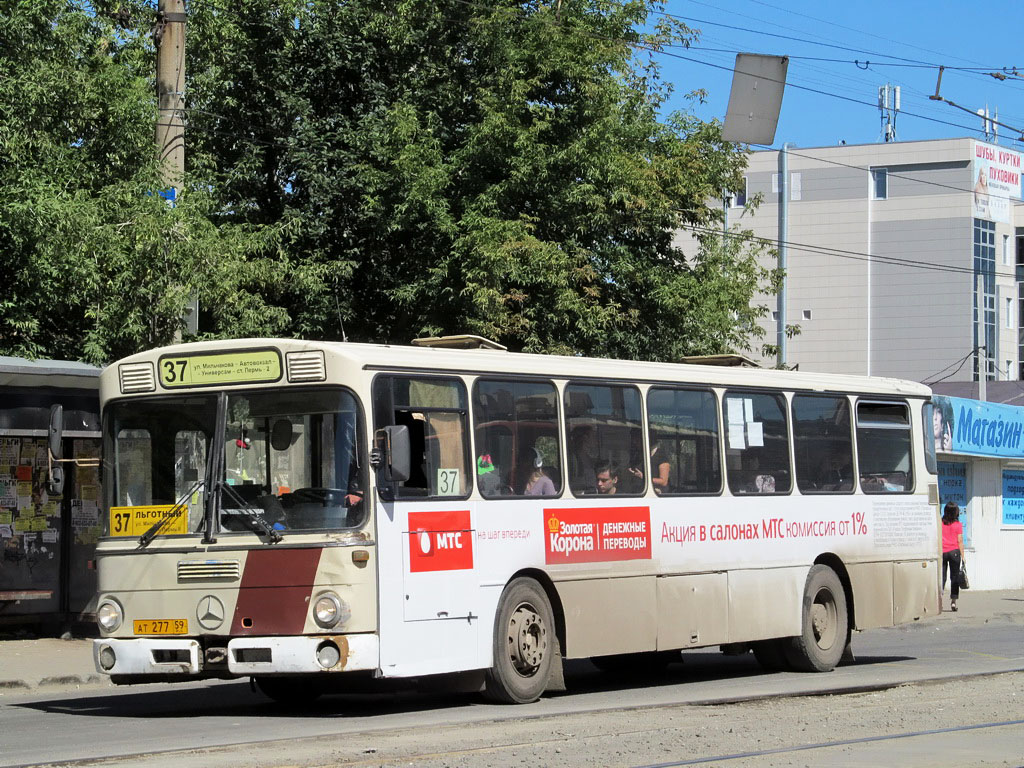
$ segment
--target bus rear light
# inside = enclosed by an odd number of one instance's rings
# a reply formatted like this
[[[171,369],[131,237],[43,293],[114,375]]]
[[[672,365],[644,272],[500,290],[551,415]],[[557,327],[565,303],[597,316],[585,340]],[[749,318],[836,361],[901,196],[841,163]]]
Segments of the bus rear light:
[[[332,641],[325,641],[318,646],[316,654],[318,662],[323,669],[330,669],[337,665],[341,658],[340,648]]]
[[[99,651],[98,656],[99,664],[104,671],[110,671],[116,665],[116,655],[112,648],[108,645],[103,645]]]

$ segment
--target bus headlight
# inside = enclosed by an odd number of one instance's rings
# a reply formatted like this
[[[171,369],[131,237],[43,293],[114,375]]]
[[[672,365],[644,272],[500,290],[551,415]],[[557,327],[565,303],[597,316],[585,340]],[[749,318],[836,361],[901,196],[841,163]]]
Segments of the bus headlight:
[[[121,607],[116,601],[109,599],[105,599],[99,606],[96,613],[97,621],[100,627],[107,632],[112,632],[118,629],[122,623],[123,615]]]
[[[332,592],[325,592],[316,598],[313,608],[313,616],[316,623],[322,628],[329,629],[348,620],[352,611],[342,599]]]

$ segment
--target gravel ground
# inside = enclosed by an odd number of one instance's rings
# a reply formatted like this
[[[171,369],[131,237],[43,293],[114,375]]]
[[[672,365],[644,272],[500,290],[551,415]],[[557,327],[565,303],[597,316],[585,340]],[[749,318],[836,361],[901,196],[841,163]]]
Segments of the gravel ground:
[[[777,766],[844,767],[972,768],[976,766],[1024,767],[1024,722],[1024,707],[1024,672],[921,685],[908,685],[877,692],[828,696],[781,698],[724,705],[651,707],[436,728],[418,728],[257,744],[98,762],[102,765],[140,765],[149,768],[190,765],[266,768],[286,766],[342,766],[438,768],[578,768],[600,766],[629,768],[680,765],[768,768]]]

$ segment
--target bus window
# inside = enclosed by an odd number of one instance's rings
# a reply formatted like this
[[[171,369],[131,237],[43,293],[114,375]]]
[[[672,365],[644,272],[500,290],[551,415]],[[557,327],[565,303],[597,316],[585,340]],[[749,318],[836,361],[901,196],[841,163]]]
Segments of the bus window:
[[[251,530],[243,519],[256,509],[275,530],[287,531],[359,527],[366,520],[364,443],[359,407],[353,395],[343,390],[285,390],[249,392],[229,395],[225,442],[225,479],[228,486],[222,500],[222,527],[230,532]]]
[[[718,494],[722,487],[719,444],[719,432],[716,398],[710,391],[652,387],[648,394],[648,432],[651,449],[649,474],[654,491],[660,495]],[[660,483],[667,463],[668,470],[665,484]]]
[[[152,457],[152,439],[148,429],[122,429],[117,434],[115,445],[115,471],[118,481],[116,486],[117,490],[112,506],[131,506],[153,504]]]
[[[875,494],[909,492],[913,490],[911,439],[911,429],[908,406],[904,403],[861,401],[857,403],[857,447],[861,489],[864,493]]]
[[[175,434],[174,450],[175,498],[180,501],[185,495],[205,474],[207,451],[207,439],[204,432],[197,430],[180,430]],[[200,489],[187,498],[189,522],[188,530],[196,530],[203,516],[206,493],[205,489]]]
[[[467,496],[470,490],[467,397],[462,380],[438,377],[420,378],[393,376],[379,376],[374,383],[374,398],[377,427],[402,424],[409,429],[412,458],[412,471],[408,480],[397,483],[397,498],[458,498]]]
[[[475,384],[473,410],[477,481],[481,495],[486,498],[536,496],[556,497],[561,493],[562,482],[556,388],[551,382],[529,381],[489,380],[480,379]]]
[[[853,450],[849,401],[845,397],[797,394],[792,401],[796,477],[799,490],[805,494],[828,493],[850,493],[854,491]]]
[[[724,416],[726,423],[726,467],[730,491],[736,495],[759,494],[787,494],[792,489],[785,399],[783,395],[751,392],[727,392],[723,400]]]
[[[640,392],[635,387],[622,385],[598,385],[568,384],[565,389],[564,400],[568,432],[568,460],[570,488],[575,496],[593,496],[598,494],[639,495],[645,491],[645,481],[641,469],[644,465]]]

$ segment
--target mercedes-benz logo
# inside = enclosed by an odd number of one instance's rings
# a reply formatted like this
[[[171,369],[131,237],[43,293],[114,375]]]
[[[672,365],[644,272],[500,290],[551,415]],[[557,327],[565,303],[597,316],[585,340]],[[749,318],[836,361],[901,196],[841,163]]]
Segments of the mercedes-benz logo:
[[[225,611],[224,606],[220,599],[212,595],[207,595],[200,599],[197,609],[197,618],[199,623],[204,629],[211,630],[217,629],[223,622],[225,615]]]

